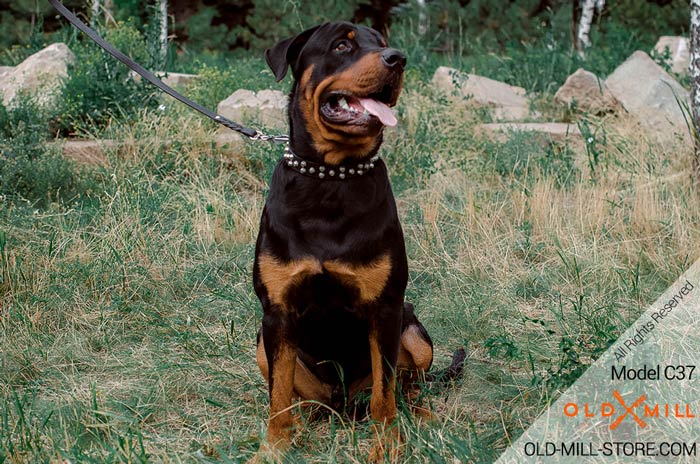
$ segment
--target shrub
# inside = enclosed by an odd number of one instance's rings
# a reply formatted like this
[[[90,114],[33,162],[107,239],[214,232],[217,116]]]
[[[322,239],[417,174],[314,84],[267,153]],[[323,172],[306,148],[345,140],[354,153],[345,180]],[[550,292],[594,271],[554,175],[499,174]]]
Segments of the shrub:
[[[287,82],[276,84],[273,76],[267,65],[262,58],[253,57],[238,60],[229,66],[223,66],[219,62],[215,66],[203,65],[196,71],[199,77],[191,85],[187,92],[187,96],[206,107],[215,110],[218,103],[225,99],[238,89],[246,89],[254,91],[272,88],[288,88]]]
[[[30,201],[37,206],[43,206],[54,201],[70,202],[80,197],[85,191],[85,185],[78,173],[73,162],[64,158],[57,146],[45,143],[49,132],[47,120],[44,113],[34,100],[21,94],[15,102],[16,106],[9,110],[0,104],[0,195],[12,198],[16,197]]]
[[[62,99],[55,122],[62,132],[75,132],[88,127],[104,127],[114,115],[129,117],[145,106],[156,106],[155,89],[145,81],[138,82],[130,76],[130,69],[102,50],[90,40],[86,39],[74,47],[76,61],[70,68],[62,90]],[[146,68],[152,67],[154,60],[148,53],[149,48],[144,37],[132,23],[119,23],[117,27],[104,31],[104,38]]]

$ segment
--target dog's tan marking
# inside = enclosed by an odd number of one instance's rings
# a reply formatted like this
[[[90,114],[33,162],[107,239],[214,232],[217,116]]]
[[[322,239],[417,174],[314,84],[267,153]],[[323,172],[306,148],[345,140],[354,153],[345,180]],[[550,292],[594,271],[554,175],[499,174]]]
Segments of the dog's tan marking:
[[[305,70],[299,82],[299,87],[305,94],[306,98],[310,98],[313,94],[313,89],[309,85],[313,73],[314,65],[312,64],[309,68]]]
[[[430,368],[433,358],[433,350],[420,333],[419,329],[415,325],[411,325],[402,333],[400,343],[398,366],[401,369],[416,369],[426,371]]]
[[[391,462],[395,461],[398,457],[400,438],[397,427],[394,423],[397,412],[395,396],[395,378],[392,374],[388,379],[384,375],[383,365],[385,361],[379,348],[376,330],[372,330],[369,337],[372,372],[372,385],[370,405],[370,415],[375,424],[376,441],[371,450],[368,458],[369,462],[384,462],[384,457],[388,454]]]
[[[294,391],[295,395],[304,400],[310,400],[317,401],[328,404],[331,400],[332,390],[330,386],[318,379],[298,357],[296,359],[296,365],[294,373]],[[269,370],[266,353],[264,346],[262,335],[261,335],[256,351],[256,358],[260,371],[267,382],[269,382]]]
[[[267,437],[268,443],[276,449],[285,449],[289,444],[291,429],[293,425],[293,419],[291,410],[296,360],[296,350],[287,342],[280,342],[272,367],[272,380],[270,392],[270,416]]]
[[[348,39],[353,40],[355,37],[356,36],[356,32],[354,31],[350,31],[349,33],[348,31],[347,37]]]
[[[324,268],[346,285],[354,287],[358,289],[360,294],[360,302],[365,303],[373,301],[380,296],[385,286],[392,269],[391,259],[388,254],[384,254],[375,260],[365,265],[353,265],[337,260],[327,261],[322,264]]]
[[[378,345],[377,334],[374,329],[370,334],[369,338],[372,370],[372,390],[370,404],[370,411],[372,419],[378,422],[387,424],[392,423],[396,415],[396,405],[394,393],[395,379],[392,374],[389,379],[385,378],[383,368],[384,360]]]
[[[313,258],[305,258],[298,260],[287,262],[282,262],[271,256],[263,254],[258,258],[258,263],[261,279],[267,291],[271,302],[280,306],[286,309],[285,296],[290,287],[298,283],[304,278],[312,275],[321,273],[322,269],[319,261]]]
[[[262,375],[269,385],[269,367],[263,341],[262,335],[261,334],[256,350],[256,360]]]

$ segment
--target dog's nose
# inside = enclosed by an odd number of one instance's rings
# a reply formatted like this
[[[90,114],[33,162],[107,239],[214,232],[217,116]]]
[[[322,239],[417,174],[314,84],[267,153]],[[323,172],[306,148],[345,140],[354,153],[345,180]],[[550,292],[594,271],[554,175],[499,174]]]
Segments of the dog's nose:
[[[392,68],[397,67],[401,69],[405,68],[406,62],[406,56],[398,50],[392,48],[388,48],[383,50],[381,56],[382,61],[387,67]]]

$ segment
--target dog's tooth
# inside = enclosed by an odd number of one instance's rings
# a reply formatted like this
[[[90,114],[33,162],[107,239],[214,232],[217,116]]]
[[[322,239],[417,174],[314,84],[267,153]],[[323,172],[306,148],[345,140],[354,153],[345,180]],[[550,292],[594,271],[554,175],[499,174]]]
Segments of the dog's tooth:
[[[342,108],[346,110],[350,109],[350,108],[345,98],[344,97],[340,99],[339,100],[339,104],[341,107]]]

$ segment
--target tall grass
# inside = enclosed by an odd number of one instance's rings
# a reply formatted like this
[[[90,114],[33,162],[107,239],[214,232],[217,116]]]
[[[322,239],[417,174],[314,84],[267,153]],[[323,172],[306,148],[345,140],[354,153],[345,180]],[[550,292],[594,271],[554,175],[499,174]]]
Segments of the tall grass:
[[[268,410],[267,387],[255,364],[255,335],[262,315],[250,279],[255,239],[270,171],[281,154],[279,146],[250,144],[243,148],[218,148],[213,142],[214,124],[171,104],[163,111],[148,106],[93,130],[95,135],[118,141],[107,153],[107,164],[82,173],[72,164],[64,171],[87,182],[52,184],[35,197],[7,182],[0,211],[0,462],[242,462],[253,456],[264,435]],[[578,121],[591,142],[576,141],[554,146],[518,133],[503,143],[484,139],[478,127],[484,115],[451,102],[429,86],[430,68],[445,58],[416,49],[399,107],[400,127],[387,131],[382,153],[389,167],[405,234],[410,264],[408,296],[435,342],[437,367],[447,365],[452,350],[463,345],[468,351],[464,378],[448,388],[429,391],[423,400],[439,419],[431,424],[413,417],[402,404],[398,421],[404,438],[404,462],[491,462],[565,388],[700,254],[698,190],[689,180],[690,149],[681,142],[644,135],[627,116],[588,117]],[[373,438],[370,425],[317,407],[303,409],[288,462],[364,462]],[[243,81],[272,82],[269,72],[251,62],[226,74],[212,70],[192,91],[208,105]],[[3,155],[27,148],[44,150],[47,128],[41,124],[25,133],[18,129],[21,117],[4,112]],[[518,58],[526,69],[521,86],[547,91],[558,64],[538,77],[544,54]],[[396,38],[400,47],[412,50],[411,34]],[[493,68],[472,61],[478,73],[488,75]],[[30,181],[41,171],[31,166],[24,171]],[[74,193],[66,198],[63,185],[73,185]]]
[[[188,113],[164,114],[146,109],[135,123],[112,124],[107,135],[121,142],[109,154],[108,166],[90,173],[96,185],[89,203],[56,203],[39,211],[12,200],[0,204],[0,459],[13,463],[61,459],[77,462],[242,461],[252,456],[263,437],[267,413],[267,388],[254,362],[254,338],[261,316],[250,280],[253,246],[270,166],[279,155],[279,146],[253,145],[239,153],[216,148],[212,141],[212,125]],[[699,254],[697,190],[686,180],[685,148],[641,137],[626,118],[590,121],[606,126],[593,178],[585,145],[570,144],[565,165],[556,158],[563,148],[539,148],[521,136],[499,144],[482,139],[476,129],[479,117],[466,108],[455,108],[418,79],[409,79],[399,108],[402,124],[388,133],[383,153],[389,165],[407,240],[411,271],[408,295],[436,343],[436,365],[447,365],[452,349],[466,345],[469,354],[464,379],[453,387],[428,393],[425,401],[440,419],[431,425],[402,412],[399,422],[405,437],[405,459],[410,462],[491,461],[564,388]],[[322,411],[304,420],[289,462],[362,462],[372,442],[369,424]]]

